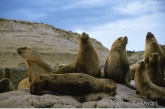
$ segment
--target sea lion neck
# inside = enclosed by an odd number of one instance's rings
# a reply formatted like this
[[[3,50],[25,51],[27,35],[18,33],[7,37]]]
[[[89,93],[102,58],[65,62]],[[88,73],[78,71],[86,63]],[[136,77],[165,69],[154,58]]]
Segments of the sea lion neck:
[[[147,68],[146,63],[142,61],[140,62],[138,62],[137,67],[136,71],[137,70],[139,74],[140,75],[144,75],[145,71],[146,73]]]

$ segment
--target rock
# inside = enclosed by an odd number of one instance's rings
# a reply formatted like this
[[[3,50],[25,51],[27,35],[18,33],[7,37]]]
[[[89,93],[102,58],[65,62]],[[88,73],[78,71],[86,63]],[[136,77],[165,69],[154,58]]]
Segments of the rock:
[[[84,95],[77,96],[61,95],[54,95],[46,94],[41,96],[37,95],[34,95],[30,94],[30,90],[28,89],[17,90],[3,93],[0,94],[0,108],[45,108],[82,108],[96,108],[94,107],[101,108],[106,108],[104,107],[111,108],[120,108],[118,107],[125,108],[142,108],[151,107],[149,108],[158,107],[164,107],[159,105],[158,106],[157,102],[152,102],[154,101],[148,102],[147,102],[141,98],[140,98],[138,94],[136,94],[135,90],[133,90],[121,84],[117,84],[117,95],[113,96],[108,95],[108,94],[103,92],[97,93],[88,94]]]

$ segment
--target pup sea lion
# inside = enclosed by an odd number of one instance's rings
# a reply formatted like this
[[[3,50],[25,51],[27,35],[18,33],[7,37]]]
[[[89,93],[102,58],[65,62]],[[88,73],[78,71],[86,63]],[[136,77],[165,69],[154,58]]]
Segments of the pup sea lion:
[[[154,53],[158,53],[160,56],[160,70],[163,77],[165,76],[164,74],[163,76],[163,74],[165,67],[165,53],[164,52],[158,43],[154,35],[150,32],[148,32],[146,36],[146,40],[145,44],[146,42],[145,47],[144,60],[147,64],[147,66],[149,62],[149,58],[150,54]]]
[[[10,69],[9,68],[5,68],[2,73],[2,77],[4,78],[8,78],[11,82],[11,76]]]
[[[15,90],[13,85],[9,79],[8,78],[4,78],[0,80],[0,93],[11,91]]]
[[[165,103],[165,89],[164,87],[160,87],[152,83],[147,73],[147,66],[146,62],[142,61],[138,62],[136,71],[135,75],[136,75],[135,77],[135,81],[137,93],[138,93],[141,95],[139,96],[147,100],[148,98],[155,101],[158,101],[158,103]]]
[[[132,85],[130,84],[131,80],[131,76],[129,67],[129,63],[126,50],[126,45],[128,41],[127,37],[126,36],[124,37],[120,37],[113,42],[108,58],[106,60],[104,68],[104,74],[105,78],[108,78],[113,80],[118,83],[124,84],[129,87],[133,89],[137,89]]]
[[[94,49],[92,43],[91,43],[89,35],[84,32],[79,36],[78,43],[78,50],[77,57],[76,61],[70,64],[66,65],[65,65],[62,67],[50,73],[60,74],[58,73],[71,73],[76,72],[88,74],[95,77],[101,77],[100,62],[95,50]]]
[[[30,86],[30,93],[33,94],[41,95],[44,94],[49,94],[56,93],[61,94],[78,95],[86,94],[91,93],[101,92],[105,92],[113,96],[116,94],[116,85],[114,81],[109,79],[102,79],[96,78],[87,74],[81,73],[68,73],[64,74],[41,74],[36,77],[32,82]]]
[[[149,62],[147,66],[147,72],[149,77],[153,84],[154,83],[156,85],[163,87],[165,87],[165,80],[164,80],[162,75],[160,71],[160,66],[159,68],[160,64],[160,57],[158,53],[152,53],[149,57]]]
[[[19,85],[20,86],[25,86],[27,85],[26,89],[27,88],[29,88],[30,84],[28,83],[33,81],[32,80],[39,74],[44,73],[48,73],[52,71],[51,67],[44,61],[38,52],[38,51],[32,48],[28,47],[20,47],[18,48],[17,49],[17,53],[25,59],[27,63],[28,69],[28,77],[29,81],[25,80],[22,80]],[[25,87],[19,87],[19,89],[23,88]]]

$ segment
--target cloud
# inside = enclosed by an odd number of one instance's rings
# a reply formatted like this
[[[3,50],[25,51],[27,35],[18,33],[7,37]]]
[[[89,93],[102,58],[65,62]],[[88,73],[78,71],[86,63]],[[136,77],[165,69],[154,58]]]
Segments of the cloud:
[[[134,50],[138,51],[140,50],[144,50],[145,42],[145,35],[150,31],[154,33],[158,39],[159,41],[157,42],[161,41],[162,36],[165,32],[159,32],[156,28],[160,29],[161,27],[162,31],[165,27],[163,23],[162,25],[163,18],[165,18],[165,14],[163,13],[154,13],[156,14],[142,16],[139,18],[126,20],[122,20],[114,22],[109,22],[105,24],[99,25],[96,26],[96,27],[80,29],[75,29],[78,33],[83,31],[87,32],[91,37],[95,38],[100,41],[103,45],[109,49],[112,44],[114,40],[121,36],[128,36],[129,41],[128,41],[129,43],[127,47],[128,50]]]
[[[68,10],[66,9],[71,9],[80,8],[78,9],[84,8],[88,8],[99,7],[105,5],[106,5],[109,0],[80,0],[82,1],[78,0],[80,1],[76,1],[71,4],[70,4],[63,6],[63,9]]]
[[[152,0],[148,1],[144,0],[146,1],[142,0],[144,1],[135,1],[128,3],[121,4],[117,6],[114,7],[115,10],[125,14],[142,14],[156,12],[162,8],[161,6],[162,2],[160,1],[154,1]]]

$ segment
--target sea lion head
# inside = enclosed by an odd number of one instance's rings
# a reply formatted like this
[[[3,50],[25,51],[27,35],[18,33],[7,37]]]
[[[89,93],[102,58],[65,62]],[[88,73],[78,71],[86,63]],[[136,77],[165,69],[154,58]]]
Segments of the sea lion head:
[[[88,41],[89,39],[89,35],[84,32],[79,36],[79,41],[84,42]]]
[[[41,74],[39,75],[31,82],[30,87],[30,93],[33,94],[42,95],[42,93],[43,95],[42,90],[46,90],[48,86],[48,79],[50,79],[46,76]]]
[[[153,42],[151,41],[156,42],[157,42],[156,38],[155,38],[154,34],[153,34],[150,32],[148,32],[146,36],[146,43],[149,42]]]
[[[3,69],[6,71],[4,72],[10,72],[10,69],[8,68]]]
[[[158,53],[152,53],[149,57],[149,62],[153,64],[158,64],[160,59],[160,57]]]
[[[135,69],[139,71],[137,72],[142,72],[146,70],[147,68],[147,66],[145,65],[147,65],[145,61],[139,61],[137,65],[137,69]]]
[[[128,42],[128,40],[127,36],[123,37],[120,37],[114,41],[112,45],[112,49],[116,49],[114,50],[118,49],[116,50],[121,49],[125,49],[126,46]]]
[[[40,59],[40,56],[37,50],[31,48],[26,46],[22,46],[24,47],[18,47],[17,49],[17,53],[28,61],[34,61],[38,59],[39,57]]]
[[[103,91],[111,95],[111,96],[115,96],[117,93],[117,89],[116,85],[114,81],[110,79],[105,79],[105,81],[103,87]]]
[[[31,49],[31,48],[25,46],[17,48],[17,53],[23,57],[29,54],[29,52]]]

